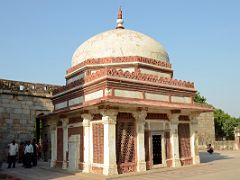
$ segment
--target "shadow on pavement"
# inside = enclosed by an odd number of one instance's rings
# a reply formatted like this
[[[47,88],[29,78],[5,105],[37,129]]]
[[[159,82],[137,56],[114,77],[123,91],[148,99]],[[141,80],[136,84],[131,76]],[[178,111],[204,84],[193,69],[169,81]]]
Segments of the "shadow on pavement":
[[[215,152],[212,154],[207,153],[209,152],[199,152],[200,159],[200,163],[206,163],[218,160],[231,159],[233,158],[225,155],[223,155],[220,153]]]

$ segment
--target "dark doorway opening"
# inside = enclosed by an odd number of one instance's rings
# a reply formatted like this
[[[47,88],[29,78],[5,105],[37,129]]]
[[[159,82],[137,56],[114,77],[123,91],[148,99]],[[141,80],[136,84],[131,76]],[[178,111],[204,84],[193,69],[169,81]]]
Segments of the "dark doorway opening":
[[[153,135],[152,138],[153,154],[153,163],[154,165],[158,164],[162,164],[162,151],[161,146],[162,148],[161,143],[161,135]]]
[[[42,120],[38,118],[36,118],[35,131],[35,138],[38,144],[42,138],[42,132],[43,126],[42,128],[43,124],[42,126]]]

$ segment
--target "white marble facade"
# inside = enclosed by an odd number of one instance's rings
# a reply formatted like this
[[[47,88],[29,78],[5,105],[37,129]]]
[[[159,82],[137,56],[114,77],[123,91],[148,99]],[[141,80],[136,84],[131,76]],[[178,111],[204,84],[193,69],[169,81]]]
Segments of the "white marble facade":
[[[144,138],[144,131],[146,128],[151,131],[151,135],[158,134],[162,136],[161,143],[162,163],[154,167],[166,167],[166,152],[164,132],[169,130],[170,134],[170,138],[172,154],[172,167],[176,167],[181,166],[180,160],[179,149],[178,128],[179,120],[178,118],[180,114],[175,114],[167,113],[169,119],[168,121],[159,119],[146,120],[147,112],[146,110],[140,111],[130,112],[136,121],[136,143],[137,164],[136,171],[141,172],[146,171],[146,167]],[[119,111],[115,110],[102,110],[98,112],[103,116],[97,123],[102,123],[104,128],[104,159],[103,164],[97,165],[102,168],[102,173],[105,175],[115,175],[119,173],[118,170],[116,148],[116,132],[117,116]],[[79,168],[79,154],[81,150],[80,145],[81,137],[80,139],[81,134],[68,137],[67,134],[69,126],[67,117],[63,119],[61,119],[63,131],[63,160],[62,167],[63,169],[76,170]],[[81,114],[83,120],[82,123],[73,124],[70,126],[82,126],[84,139],[83,148],[82,148],[84,152],[83,173],[87,173],[92,172],[93,165],[96,166],[93,162],[93,156],[94,150],[93,150],[92,127],[92,122],[93,114],[89,113]],[[184,123],[188,123],[190,128],[190,140],[192,161],[193,165],[199,163],[199,157],[197,147],[197,118],[199,114],[193,114],[189,113],[190,121]],[[57,138],[56,123],[51,122],[50,126],[51,140],[51,167],[56,166],[57,156]],[[152,136],[149,136],[150,148],[150,153],[153,153],[151,141]],[[66,153],[69,156],[67,161]]]

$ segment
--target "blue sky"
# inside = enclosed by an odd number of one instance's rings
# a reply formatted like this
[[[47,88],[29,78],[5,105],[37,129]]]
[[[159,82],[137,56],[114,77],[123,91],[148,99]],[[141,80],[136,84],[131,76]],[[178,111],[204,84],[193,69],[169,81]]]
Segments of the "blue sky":
[[[92,36],[101,32],[115,28],[115,24],[118,7],[122,5],[124,19],[126,28],[142,32],[158,40],[165,48],[169,54],[174,71],[174,77],[177,79],[193,81],[197,89],[207,98],[208,102],[236,117],[240,117],[240,70],[240,0],[203,0],[199,1],[187,0],[170,0],[166,1],[160,0],[141,1],[137,0],[126,1],[120,0],[90,0],[86,1],[74,0],[43,0],[39,1],[25,0],[0,0],[0,78],[25,81],[58,84],[65,84],[64,74],[71,64],[71,59],[74,52],[79,45]]]

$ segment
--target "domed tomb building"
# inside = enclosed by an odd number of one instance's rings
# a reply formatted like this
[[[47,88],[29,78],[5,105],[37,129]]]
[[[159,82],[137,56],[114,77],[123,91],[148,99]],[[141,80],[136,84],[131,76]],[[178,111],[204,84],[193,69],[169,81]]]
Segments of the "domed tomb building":
[[[66,85],[56,90],[52,99],[55,111],[42,117],[49,126],[51,138],[51,166],[74,170],[79,169],[86,173],[90,172],[111,175],[131,172],[144,171],[157,167],[175,167],[199,163],[199,158],[197,136],[197,126],[200,113],[213,111],[209,106],[197,105],[193,101],[196,91],[194,83],[173,79],[173,71],[166,51],[159,42],[148,36],[139,32],[125,29],[123,25],[122,12],[120,8],[118,16],[116,29],[100,33],[84,42],[75,52],[72,59],[72,67],[67,70],[66,77]]]

